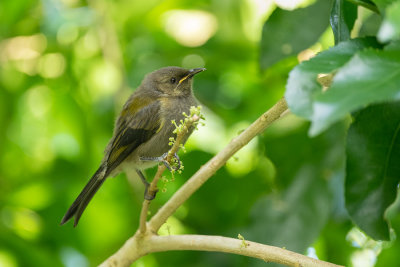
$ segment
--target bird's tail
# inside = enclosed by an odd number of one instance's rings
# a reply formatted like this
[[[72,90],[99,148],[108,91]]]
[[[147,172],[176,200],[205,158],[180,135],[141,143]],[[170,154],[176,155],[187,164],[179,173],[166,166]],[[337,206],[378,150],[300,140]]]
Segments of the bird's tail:
[[[77,225],[82,214],[90,201],[106,179],[105,174],[104,168],[102,165],[95,173],[86,185],[73,203],[67,211],[61,221],[60,225],[63,225],[73,217],[75,216],[74,223],[74,227]]]

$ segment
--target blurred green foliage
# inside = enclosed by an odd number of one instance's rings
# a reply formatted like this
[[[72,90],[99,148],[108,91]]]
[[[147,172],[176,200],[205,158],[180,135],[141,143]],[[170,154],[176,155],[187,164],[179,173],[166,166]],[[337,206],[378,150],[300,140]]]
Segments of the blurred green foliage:
[[[257,0],[222,1],[218,0],[119,1],[69,0],[0,1],[0,266],[96,266],[118,249],[137,228],[144,189],[139,181],[128,181],[124,175],[108,180],[86,210],[78,227],[74,229],[71,223],[60,228],[59,223],[66,210],[99,164],[105,146],[112,133],[114,118],[129,95],[139,84],[145,74],[158,68],[171,65],[186,67],[206,67],[207,71],[195,78],[195,95],[205,107],[206,125],[192,135],[186,146],[188,153],[180,155],[186,170],[172,181],[159,185],[164,189],[151,204],[152,214],[202,165],[284,94],[288,74],[298,63],[334,45],[334,35],[328,27],[329,16],[323,3],[326,20],[317,16],[303,25],[296,15],[307,13],[284,11],[276,8],[294,9],[287,1]],[[338,122],[323,133],[312,138],[307,135],[309,123],[291,114],[278,122],[240,151],[176,212],[161,229],[161,234],[196,233],[237,237],[240,232],[245,239],[280,246],[346,266],[394,266],[398,261],[399,240],[384,242],[371,240],[351,223],[344,204],[344,152],[345,135],[349,122]],[[132,266],[257,266],[266,263],[239,256],[218,253],[185,251],[159,253],[145,256]],[[391,4],[377,1],[380,9],[388,7],[389,12],[382,25],[394,25],[395,31],[388,32],[368,20],[372,12],[361,7],[355,28],[367,34],[374,29],[381,41],[394,40],[398,34],[399,2]],[[400,231],[399,199],[388,212],[394,230]],[[271,28],[276,33],[293,32],[295,40],[283,36],[278,42],[270,32]],[[318,27],[318,35],[310,31],[307,24],[327,25],[324,33]],[[275,10],[273,20],[275,28],[268,24],[268,17]],[[372,9],[377,7],[370,1],[359,1]],[[305,6],[313,1],[290,1]],[[149,178],[155,173],[153,168],[146,173]],[[295,47],[300,39],[303,50]]]

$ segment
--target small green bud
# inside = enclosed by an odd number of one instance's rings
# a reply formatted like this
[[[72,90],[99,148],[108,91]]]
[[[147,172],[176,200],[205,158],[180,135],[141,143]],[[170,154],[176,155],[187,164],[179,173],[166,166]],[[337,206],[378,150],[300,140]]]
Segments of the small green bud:
[[[244,238],[241,234],[238,234],[238,239],[242,240],[241,247],[241,248],[245,248],[250,244],[247,244]]]

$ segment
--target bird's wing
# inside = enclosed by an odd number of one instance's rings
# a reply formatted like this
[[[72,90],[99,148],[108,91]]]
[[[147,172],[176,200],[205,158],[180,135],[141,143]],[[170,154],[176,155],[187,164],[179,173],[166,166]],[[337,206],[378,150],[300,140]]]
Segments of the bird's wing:
[[[106,177],[131,153],[140,145],[144,143],[150,139],[159,131],[162,124],[160,116],[160,104],[157,100],[143,106],[143,102],[138,104],[132,103],[129,107],[125,107],[121,114],[121,117],[117,123],[115,132],[111,147],[106,163]],[[128,116],[128,108],[131,108],[130,112],[133,116]],[[132,106],[137,108],[131,109]]]

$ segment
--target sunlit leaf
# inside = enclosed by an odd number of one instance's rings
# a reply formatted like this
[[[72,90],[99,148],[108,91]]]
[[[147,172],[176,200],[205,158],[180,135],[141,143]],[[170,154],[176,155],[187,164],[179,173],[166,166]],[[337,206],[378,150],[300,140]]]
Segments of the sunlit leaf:
[[[377,47],[379,46],[375,39],[376,38],[361,38],[348,41],[340,44],[326,51],[320,53],[308,61],[303,62],[297,66],[290,72],[288,81],[286,87],[285,97],[292,112],[299,116],[311,119],[313,115],[313,100],[321,93],[322,87],[317,81],[318,74],[325,73],[331,73],[343,66],[356,52],[367,47]]]
[[[386,51],[368,50],[356,53],[348,63],[340,69],[335,76],[331,87],[325,93],[316,96],[313,107],[312,125],[310,129],[310,134],[315,135],[321,132],[327,128],[333,123],[343,118],[349,113],[361,108],[371,103],[375,103],[387,100],[393,100],[400,99],[400,51]]]

